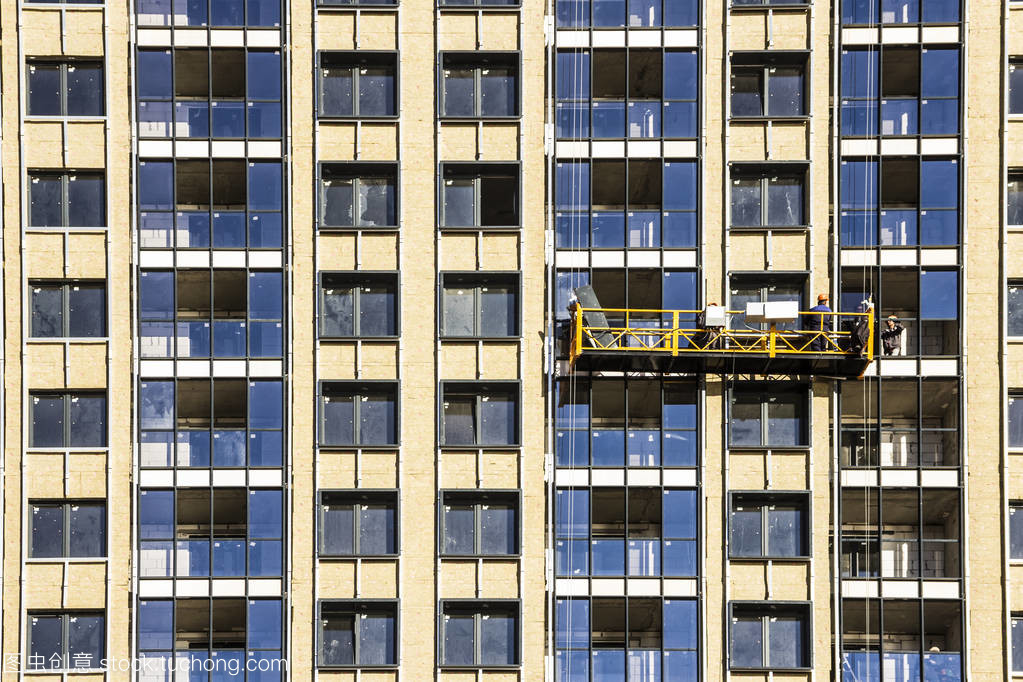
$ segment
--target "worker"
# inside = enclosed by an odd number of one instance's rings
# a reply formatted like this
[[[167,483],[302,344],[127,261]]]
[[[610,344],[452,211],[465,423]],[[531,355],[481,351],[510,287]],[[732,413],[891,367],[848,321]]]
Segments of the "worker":
[[[826,332],[815,334],[809,345],[809,350],[813,352],[822,352],[828,349],[828,336],[824,333],[832,331],[832,321],[830,313],[834,312],[828,306],[829,298],[826,293],[820,293],[817,298],[817,305],[810,309],[811,316],[809,330],[815,332]]]
[[[896,315],[888,315],[885,328],[882,329],[881,336],[883,351],[885,356],[897,355],[901,355],[901,348],[902,334],[905,328],[899,321]]]
[[[867,313],[864,315],[859,315],[853,320],[846,322],[850,337],[850,342],[849,351],[865,357],[870,335],[870,326],[869,319],[874,313],[874,307],[873,302],[868,299],[861,301],[857,308],[857,313]]]

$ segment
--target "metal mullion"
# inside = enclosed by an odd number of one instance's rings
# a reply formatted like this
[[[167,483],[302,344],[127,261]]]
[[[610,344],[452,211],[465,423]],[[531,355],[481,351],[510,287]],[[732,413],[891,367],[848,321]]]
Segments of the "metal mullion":
[[[360,503],[357,501],[352,504],[353,514],[352,522],[353,540],[353,556],[361,556],[361,545],[359,536],[360,526],[359,509]]]
[[[69,184],[69,175],[65,169],[60,175],[61,189],[61,219],[62,227],[66,228],[70,227]]]
[[[482,555],[482,543],[483,521],[482,517],[483,507],[482,502],[478,501],[473,504],[474,526],[474,554],[478,555]]]
[[[483,117],[482,94],[482,72],[483,68],[482,61],[473,65],[473,94],[474,106],[473,108],[475,117]]]

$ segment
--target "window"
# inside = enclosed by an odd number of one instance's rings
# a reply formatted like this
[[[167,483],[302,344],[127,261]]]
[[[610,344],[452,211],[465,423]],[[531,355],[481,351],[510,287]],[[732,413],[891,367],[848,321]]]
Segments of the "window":
[[[962,666],[963,626],[962,602],[933,599],[844,599],[842,603],[842,665],[846,679],[877,679],[881,670],[887,671],[884,678],[912,679],[935,680],[961,680],[967,677]]]
[[[1019,282],[1010,282],[1008,289],[1007,303],[1008,311],[1008,336],[1023,336],[1023,285]]]
[[[515,53],[470,52],[466,53],[441,53],[440,115],[444,117],[480,118],[518,117],[519,113],[519,96],[518,87],[519,55]]]
[[[797,5],[808,4],[803,0],[732,0],[732,7],[749,6],[761,6],[765,5],[769,6],[788,5]]]
[[[731,84],[731,117],[786,117],[806,115],[805,90],[804,80],[806,57],[803,53],[772,55],[771,61],[765,61],[765,54],[737,54],[732,57]]]
[[[398,0],[317,0],[317,6],[346,7],[352,8],[361,7],[376,7],[380,6],[391,7],[395,7],[399,4]]]
[[[809,556],[809,522],[808,501],[805,494],[791,493],[741,493],[732,495],[730,518],[729,552],[731,558],[784,558]]]
[[[471,163],[443,163],[441,170],[440,227],[445,228],[473,227],[478,228],[518,227],[520,223],[519,192],[520,168],[517,164]]]
[[[806,279],[804,275],[798,274],[786,275],[782,274],[736,275],[732,277],[730,293],[729,309],[745,312],[747,303],[754,302],[797,301],[801,311],[806,309],[804,293],[806,286]],[[732,328],[737,329],[751,328],[765,330],[769,325],[758,323],[746,324],[744,313],[730,316]],[[776,324],[777,328],[783,330],[797,329],[799,325],[797,321]]]
[[[38,281],[29,283],[31,294],[31,334],[32,338],[87,337],[102,337],[106,335],[106,296],[105,285],[101,283],[73,282],[61,283]]]
[[[699,633],[698,602],[694,599],[656,599],[631,597],[627,598],[556,599],[554,612],[555,638],[557,680],[693,680],[698,679],[698,649]]]
[[[37,62],[31,61],[27,67],[28,88],[27,111],[28,116],[104,116],[104,86],[103,67],[101,62]]]
[[[240,48],[216,47],[212,49],[202,48],[146,49],[137,52],[138,92],[138,133],[143,138],[282,138],[281,84],[282,74],[279,50],[247,50]],[[260,2],[274,2],[278,0],[248,0],[250,9]],[[214,3],[217,7],[231,4],[234,0]],[[201,3],[193,2],[183,9],[190,10]],[[140,0],[140,2],[156,2],[160,0]]]
[[[800,604],[783,605],[763,603],[736,603],[731,606],[730,653],[730,669],[779,669],[807,668],[810,664],[810,622],[808,605]]]
[[[478,383],[466,383],[444,382],[442,386],[442,407],[441,442],[442,446],[514,446],[519,444],[518,384],[514,382]]]
[[[1023,394],[1016,392],[1012,392],[1009,397],[1008,411],[1009,431],[1009,448],[1023,448]]]
[[[346,273],[322,273],[320,281],[320,304],[319,333],[321,338],[337,338],[356,337],[367,338],[396,336],[398,327],[398,275],[394,273],[383,273],[358,271]]]
[[[1023,226],[1023,174],[1017,173],[1010,173],[1008,181],[1007,200],[1007,225],[1012,226]]]
[[[145,577],[278,577],[282,576],[283,500],[281,489],[217,488],[142,489],[139,500],[140,574]]]
[[[456,8],[460,7],[477,8],[500,7],[514,7],[519,6],[521,0],[438,0],[438,5],[447,8]]]
[[[397,227],[397,166],[392,163],[326,163],[321,166],[320,191],[320,227],[350,228]]]
[[[1023,61],[1017,60],[1010,60],[1009,69],[1009,114],[1023,114]]]
[[[393,52],[360,51],[356,52],[321,52],[319,74],[319,117],[389,117],[397,114],[397,55]]]
[[[28,643],[27,670],[76,669],[98,669],[105,658],[105,618],[102,612],[63,611],[54,613],[28,612]]]
[[[958,23],[960,19],[960,0],[879,0],[843,0],[842,5],[842,25],[857,24],[914,24],[918,22],[925,23]]]
[[[591,162],[557,162],[555,174],[555,215],[556,247],[561,248],[652,248],[662,246],[668,248],[695,247],[697,242],[698,169],[696,162],[672,160],[659,161],[637,160],[595,160]]]
[[[504,556],[519,554],[519,493],[512,491],[473,491],[445,491],[441,493],[440,534],[440,553],[445,556]]]
[[[94,392],[54,393],[32,392],[31,396],[32,406],[31,417],[32,421],[29,446],[35,448],[105,447],[107,442],[106,425],[107,402],[105,393]]]
[[[200,27],[242,26],[261,27],[279,26],[281,19],[281,8],[279,0],[194,0],[183,5],[170,4],[164,0],[138,0],[137,21],[140,26],[168,26],[173,24],[179,27],[187,26]]]
[[[335,556],[388,556],[397,553],[397,518],[398,492],[390,490],[347,490],[343,491],[324,491],[320,492],[319,517],[319,555],[324,557]]]
[[[1023,560],[1023,504],[1016,502],[1011,502],[1009,509],[1010,560]]]
[[[555,10],[558,27],[655,27],[660,26],[669,27],[692,26],[697,25],[699,13],[699,3],[688,0],[634,0],[628,3],[620,0],[557,0]]]
[[[185,358],[280,358],[283,353],[283,274],[279,271],[262,271],[220,268],[204,269],[182,268],[174,271],[143,270],[139,274],[140,350],[141,357],[156,358],[180,357]]]
[[[357,601],[325,601],[320,603],[320,620],[318,665],[322,667],[335,666],[369,667],[374,666],[391,666],[397,664],[397,603],[389,600],[361,600]]]
[[[30,549],[29,554],[31,558],[84,557],[106,557],[106,505],[101,502],[32,502],[30,521]]]
[[[396,382],[380,381],[376,382],[326,382],[321,385],[320,408],[320,446],[395,446],[398,442],[397,413],[397,386]]]
[[[231,248],[280,248],[282,231],[283,171],[280,161],[251,161],[217,158],[210,160],[196,160],[140,161],[138,167],[138,189],[140,244],[145,248]]]
[[[519,274],[497,273],[480,273],[464,274],[446,273],[442,275],[443,286],[441,304],[441,335],[448,337],[484,338],[489,337],[513,337],[518,335],[519,319],[518,301],[519,293]]]
[[[556,135],[560,138],[692,138],[696,136],[699,118],[698,107],[699,59],[695,51],[636,48],[629,49],[561,50],[556,56]]]
[[[805,388],[794,388],[743,386],[735,386],[731,393],[729,429],[729,447],[804,447],[808,445],[808,396]]]
[[[37,171],[29,171],[29,227],[102,227],[106,226],[105,186],[104,177],[101,173],[89,172],[74,172],[68,173]]]
[[[1014,674],[1019,673],[1023,673],[1023,615],[1017,614],[1013,614],[1011,621],[1011,645],[1012,667],[1011,669]]]
[[[733,165],[731,176],[731,227],[792,227],[805,225],[805,170],[794,168],[790,165],[777,167]]]
[[[183,379],[176,381],[142,381],[139,387],[140,458],[142,467],[211,467],[277,467],[281,466],[283,446],[283,390],[281,381],[230,379]]]
[[[463,602],[441,601],[441,627],[440,658],[442,667],[495,667],[519,665],[519,602],[507,601],[467,601]]]
[[[959,131],[960,58],[958,48],[886,46],[843,50],[841,57],[841,135],[846,136],[873,136],[938,135],[956,135]]]

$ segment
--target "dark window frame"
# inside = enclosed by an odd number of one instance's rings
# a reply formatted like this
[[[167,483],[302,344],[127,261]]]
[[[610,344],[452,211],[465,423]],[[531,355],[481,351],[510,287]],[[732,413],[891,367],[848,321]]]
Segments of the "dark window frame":
[[[1017,525],[1020,526],[1020,533],[1023,537],[1023,501],[1014,500],[1009,502],[1008,515],[1008,521],[1010,542],[1009,551],[1010,556],[1009,558],[1011,563],[1023,562],[1023,544],[1017,549],[1021,550],[1017,553],[1012,552],[1014,548],[1013,538],[1014,532],[1013,528]],[[1018,521],[1014,521],[1014,517],[1018,516]]]
[[[331,449],[379,449],[392,450],[401,446],[401,386],[399,381],[393,380],[321,380],[318,385],[317,402],[317,447]],[[385,394],[390,397],[393,408],[394,424],[393,442],[377,444],[359,444],[359,424],[361,400],[356,400],[372,394]],[[324,412],[324,400],[332,396],[327,394],[332,388],[338,398],[351,398],[353,406],[353,443],[347,444],[325,443],[326,419]]]
[[[316,117],[325,120],[393,120],[398,118],[401,111],[400,57],[398,50],[363,50],[320,50],[317,54],[316,95]],[[362,114],[360,110],[359,85],[361,67],[388,68],[394,84],[394,90],[392,94],[394,109],[393,113],[385,114]],[[352,70],[352,114],[327,113],[323,111],[325,95],[324,89],[323,72],[326,68],[347,69]],[[337,64],[325,64],[325,58],[328,63],[336,58]],[[327,4],[322,0],[318,0],[318,4]]]
[[[28,206],[29,227],[56,228],[93,227],[106,228],[109,221],[107,213],[107,197],[106,176],[104,170],[87,169],[80,171],[69,169],[44,169],[34,168],[27,171],[27,193],[26,202]],[[103,186],[100,212],[103,217],[102,225],[89,225],[83,226],[71,225],[70,218],[70,203],[69,184],[76,176],[82,176],[94,180],[99,179]],[[61,193],[60,204],[61,220],[60,225],[31,225],[32,190],[33,180],[44,178],[57,179],[61,182]]]
[[[754,561],[801,561],[811,559],[813,555],[812,538],[812,507],[809,493],[802,491],[773,489],[768,491],[729,491],[728,524],[728,537],[729,559],[735,561],[749,560]],[[775,554],[770,551],[769,540],[769,511],[776,506],[793,507],[802,513],[802,525],[800,542],[806,551],[796,555]],[[753,508],[758,508],[761,517],[760,536],[761,552],[755,555],[736,554],[731,539],[733,528],[733,521],[737,505],[744,505]]]
[[[794,671],[813,669],[813,624],[812,603],[800,601],[729,601],[728,606],[729,627],[728,632],[728,670],[745,671],[789,670]],[[769,658],[770,646],[770,620],[781,616],[800,618],[804,625],[803,642],[804,664],[790,667],[771,666]],[[752,620],[758,617],[761,621],[764,665],[758,666],[739,666],[732,662],[732,647],[735,641],[734,630],[735,623],[740,617]]]
[[[520,0],[513,0],[510,2],[497,2],[494,0],[463,0],[459,3],[458,0],[437,0],[437,8],[445,11],[458,10],[468,11],[491,10],[513,10],[522,8]]]
[[[760,212],[760,223],[756,225],[734,225],[734,212],[730,212],[731,218],[728,230],[806,230],[810,225],[807,201],[807,165],[801,162],[777,164],[756,162],[758,163],[731,163],[730,179],[731,183],[730,202],[734,202],[734,189],[739,181],[758,181]],[[774,224],[770,222],[771,203],[769,190],[773,182],[779,179],[798,180],[803,200],[800,209],[803,219],[800,223],[790,224]]]
[[[398,230],[401,220],[400,170],[397,162],[383,161],[321,161],[318,166],[317,189],[317,229],[321,231],[377,231]],[[358,225],[358,217],[361,212],[360,189],[364,180],[390,180],[393,191],[395,220],[393,225]],[[350,180],[352,184],[352,225],[326,224],[326,183],[335,180],[343,181]]]
[[[387,557],[395,557],[401,553],[401,508],[400,493],[397,488],[365,488],[343,489],[328,488],[319,490],[317,494],[317,556],[322,559],[341,559]],[[353,552],[349,554],[329,552],[325,546],[325,524],[323,519],[324,507],[328,505],[354,509],[364,502],[390,505],[394,513],[394,551],[386,554],[372,553],[363,553],[359,545],[361,521],[358,513],[353,513]],[[325,496],[335,496],[340,500],[336,503],[325,501]]]
[[[108,669],[98,665],[105,659],[106,651],[106,636],[109,626],[106,612],[86,609],[42,609],[40,610],[29,610],[26,614],[26,618],[29,622],[26,628],[26,659],[25,670],[29,672],[37,671],[42,672],[57,670],[103,670]],[[70,620],[77,617],[85,617],[100,618],[102,622],[103,632],[100,638],[100,646],[102,650],[100,658],[86,668],[77,668],[74,664],[73,656],[70,651]],[[30,620],[35,618],[59,618],[61,623],[61,650],[60,655],[64,664],[58,668],[48,666],[53,658],[44,658],[43,665],[37,668],[31,666],[28,660],[32,656],[36,642],[32,641],[31,633],[32,629]]]
[[[522,85],[523,60],[521,50],[482,50],[474,51],[452,50],[440,50],[437,55],[437,105],[437,117],[442,120],[470,121],[475,120],[490,120],[513,121],[521,118],[523,108]],[[484,114],[482,108],[482,94],[481,71],[491,67],[511,68],[514,72],[515,94],[514,102],[515,114]],[[473,115],[458,115],[445,113],[446,104],[445,89],[446,72],[452,65],[473,70]]]
[[[726,447],[730,450],[767,450],[792,451],[805,450],[810,447],[810,435],[813,431],[810,388],[807,384],[798,382],[784,382],[781,386],[764,382],[734,382],[728,389],[727,417],[728,421],[728,441]],[[800,442],[796,444],[778,444],[770,442],[769,412],[768,407],[772,399],[793,396],[797,397],[796,408],[800,410],[804,421],[802,432],[796,436]],[[734,404],[737,393],[746,396],[759,397],[761,434],[759,445],[741,445],[733,444],[733,430],[732,425]]]
[[[28,500],[28,506],[32,512],[29,518],[28,545],[28,559],[43,561],[58,561],[64,559],[78,560],[79,559],[88,560],[107,557],[107,504],[105,499],[85,499],[81,500],[52,499],[48,500]],[[71,514],[75,506],[89,506],[101,508],[102,512],[103,525],[100,538],[103,551],[100,555],[72,556],[71,551],[72,522]],[[60,555],[52,557],[33,556],[35,549],[33,540],[35,536],[34,529],[35,510],[40,508],[60,509],[62,516],[62,551]]]
[[[508,670],[520,668],[522,664],[522,604],[520,599],[440,599],[437,611],[437,629],[436,657],[438,669],[471,670],[483,669]],[[515,662],[508,664],[484,664],[481,637],[481,623],[484,616],[493,613],[512,616],[516,624],[515,651]],[[450,664],[445,662],[445,619],[452,611],[461,615],[472,615],[474,619],[474,662],[470,664]]]
[[[317,604],[316,653],[315,668],[332,670],[377,669],[396,669],[401,658],[400,648],[401,644],[401,604],[399,599],[318,599]],[[361,613],[374,613],[390,615],[392,619],[394,639],[394,663],[366,664],[359,662],[359,624],[361,619],[357,617]],[[329,664],[324,662],[324,623],[328,615],[344,617],[349,615],[353,616],[353,664]],[[324,607],[328,607],[326,613]]]
[[[520,489],[441,489],[438,496],[437,533],[438,544],[437,549],[438,557],[449,559],[504,559],[522,556],[522,494]],[[515,524],[512,530],[516,551],[511,553],[486,553],[481,550],[483,526],[481,508],[490,503],[497,503],[512,506],[515,512]],[[473,507],[474,523],[474,551],[470,553],[454,553],[444,551],[447,532],[445,521],[445,508],[451,500]]]
[[[812,110],[812,90],[808,82],[808,70],[809,50],[773,50],[768,52],[758,51],[742,51],[732,53],[730,60],[729,103],[729,115],[732,120],[741,121],[784,120],[807,120]],[[770,108],[770,83],[775,77],[771,74],[778,68],[785,69],[798,69],[802,82],[801,95],[802,113],[771,113]],[[740,76],[757,76],[761,107],[760,114],[737,114],[732,111],[731,99],[734,95],[734,80],[738,72]]]
[[[90,119],[106,118],[104,95],[106,71],[103,59],[37,59],[32,58],[26,59],[25,68],[25,105],[26,117]],[[100,101],[104,111],[98,114],[68,114],[69,91],[68,70],[79,66],[86,66],[99,69],[100,75]],[[57,114],[37,114],[29,112],[29,106],[31,102],[31,74],[36,67],[57,67],[59,71],[59,84],[58,89],[61,111]],[[92,4],[80,1],[74,3],[65,0],[60,4]]]
[[[36,335],[33,329],[28,336],[32,339],[67,338],[79,338],[100,339],[108,337],[106,326],[108,305],[106,293],[106,280],[39,280],[33,279],[28,282],[30,299],[37,293],[36,289],[41,290],[47,289],[52,290],[56,289],[60,291],[61,301],[62,333],[55,336]],[[104,304],[101,319],[102,328],[101,333],[82,336],[72,336],[69,331],[72,325],[70,295],[72,288],[102,289]]]
[[[480,449],[487,450],[516,449],[522,446],[522,407],[521,382],[516,380],[476,381],[441,380],[440,389],[437,393],[438,401],[438,422],[437,429],[439,446],[445,449]],[[499,395],[511,398],[515,412],[514,427],[515,443],[447,443],[445,436],[445,415],[444,404],[452,398],[474,399],[474,421],[473,428],[477,442],[482,434],[482,412],[480,408],[484,398],[491,395]]]
[[[521,337],[522,321],[522,276],[520,271],[441,271],[438,283],[438,336],[442,339],[455,341],[462,340],[512,339]],[[487,335],[480,333],[484,327],[483,312],[482,289],[493,285],[505,285],[510,287],[514,296],[515,313],[514,318],[515,326],[514,333],[501,336]],[[473,290],[473,321],[474,333],[467,335],[448,334],[445,329],[445,302],[447,298],[446,291],[460,280],[465,285],[461,288]]]
[[[64,445],[52,446],[35,446],[33,435],[35,430],[34,413],[30,413],[29,449],[85,450],[105,450],[109,448],[109,417],[110,411],[109,396],[106,390],[91,390],[87,389],[63,390],[30,390],[28,399],[60,397],[62,403],[63,435],[62,440]],[[96,397],[102,397],[104,401],[104,418],[101,444],[95,445],[79,445],[72,443],[71,431],[72,427],[71,407],[73,400],[81,396]]]
[[[359,270],[345,271],[321,270],[319,273],[317,297],[318,311],[317,337],[324,340],[340,339],[391,340],[398,338],[401,333],[401,295],[402,291],[400,271],[381,271]],[[372,285],[386,284],[392,287],[394,298],[394,334],[384,335],[366,335],[361,333],[361,308],[362,290],[367,284]],[[323,332],[323,315],[327,285],[325,283],[326,278],[336,278],[337,282],[333,286],[349,286],[353,291],[353,335],[332,335]]]
[[[436,221],[439,231],[511,231],[523,229],[523,199],[522,195],[523,175],[521,162],[517,161],[506,162],[502,161],[445,161],[440,163],[437,176],[437,194]],[[513,177],[516,182],[514,202],[515,218],[514,224],[504,225],[483,225],[481,206],[488,199],[483,190],[484,178],[508,178]],[[446,225],[445,188],[447,181],[452,179],[461,180],[471,180],[473,185],[473,225]]]

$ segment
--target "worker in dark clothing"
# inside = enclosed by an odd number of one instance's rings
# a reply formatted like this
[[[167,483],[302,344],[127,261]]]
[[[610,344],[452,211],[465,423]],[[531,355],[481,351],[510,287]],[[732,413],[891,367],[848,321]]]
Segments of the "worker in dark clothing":
[[[832,329],[832,311],[828,305],[829,299],[828,294],[820,293],[817,299],[817,305],[810,309],[810,317],[808,330],[815,332],[830,332]],[[822,352],[828,349],[828,340],[826,336],[822,334],[818,334],[813,337],[809,345],[809,350],[813,352]]]
[[[865,356],[870,336],[870,323],[868,318],[873,315],[874,305],[869,299],[861,302],[857,308],[857,313],[866,313],[866,315],[858,316],[853,320],[848,321],[846,324],[850,339],[850,344],[848,350],[850,352]]]
[[[902,334],[905,328],[899,321],[896,315],[890,315],[886,321],[886,325],[881,332],[881,337],[884,355],[888,356],[900,354],[901,346]]]

